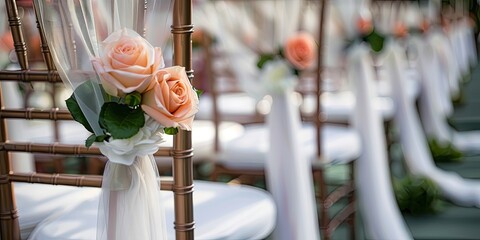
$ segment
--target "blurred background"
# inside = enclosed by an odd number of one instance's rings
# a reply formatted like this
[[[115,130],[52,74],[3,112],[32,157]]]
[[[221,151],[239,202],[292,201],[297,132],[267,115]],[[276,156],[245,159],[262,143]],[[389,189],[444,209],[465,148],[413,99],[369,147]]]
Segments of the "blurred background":
[[[314,39],[317,48],[314,63],[297,73],[293,101],[303,122],[317,124],[344,136],[337,139],[335,134],[327,133],[320,144],[319,159],[326,156],[331,158],[324,174],[327,189],[315,190],[317,197],[321,191],[332,192],[338,185],[349,181],[354,171],[349,163],[363,156],[366,146],[373,144],[375,149],[385,149],[388,169],[388,187],[392,189],[399,210],[414,239],[480,239],[480,185],[474,182],[480,178],[480,70],[477,59],[480,25],[480,6],[477,0],[418,0],[414,1],[352,0],[295,1],[253,0],[232,1],[226,0],[194,0],[193,5],[193,21],[196,29],[192,36],[193,50],[194,87],[204,92],[200,98],[200,107],[194,125],[193,139],[195,179],[251,185],[268,190],[262,159],[268,148],[256,134],[270,112],[273,97],[259,91],[261,83],[256,75],[248,75],[250,68],[278,53],[284,57],[283,43],[291,36],[301,31],[309,33]],[[72,92],[60,83],[41,82],[33,84],[2,82],[2,88],[7,89],[8,107],[49,109],[53,107],[66,108],[65,101]],[[102,174],[106,159],[99,157],[79,157],[69,158],[15,153],[19,160],[14,162],[14,170],[24,172]],[[15,140],[51,142],[82,143],[88,134],[78,123],[58,121],[54,123],[37,120],[22,120],[11,124],[10,134]],[[357,102],[361,71],[353,69],[355,52],[359,45],[368,49],[367,67],[372,73],[369,80],[374,84],[374,94],[368,96],[382,122],[381,127],[384,143],[369,139],[368,128],[365,134],[358,130],[358,113],[365,106]],[[23,25],[31,69],[45,70],[33,4],[28,0],[17,0]],[[5,14],[0,16],[0,68],[6,70],[18,70],[12,37]],[[391,42],[401,47],[405,63],[395,76],[402,76],[400,85],[395,85],[388,63]],[[357,239],[371,239],[364,227],[365,208],[357,204],[355,235]],[[352,239],[350,224],[343,223],[331,235],[332,239]],[[157,158],[161,175],[171,175],[171,159]],[[329,209],[327,214],[333,216],[349,202],[342,200]],[[314,139],[314,132],[303,134],[304,128],[298,130],[305,146]],[[171,43],[163,51],[167,66],[171,65]],[[167,139],[165,145],[172,145],[172,139]],[[319,210],[324,202],[317,202]],[[412,113],[412,118],[401,118]]]

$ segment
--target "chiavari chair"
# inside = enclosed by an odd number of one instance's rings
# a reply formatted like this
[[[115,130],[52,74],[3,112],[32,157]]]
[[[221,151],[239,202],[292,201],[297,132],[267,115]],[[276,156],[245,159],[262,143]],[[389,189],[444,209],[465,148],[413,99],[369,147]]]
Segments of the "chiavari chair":
[[[301,84],[297,87],[297,91],[301,97],[314,97],[313,110],[303,115],[304,123],[302,128],[297,131],[302,137],[303,150],[312,162],[312,167],[316,190],[317,203],[319,208],[319,214],[321,234],[323,239],[331,239],[334,232],[342,223],[347,222],[350,227],[350,239],[355,239],[355,201],[353,167],[355,160],[360,154],[361,149],[358,137],[355,131],[345,125],[345,122],[333,124],[324,123],[321,100],[322,88],[321,84],[323,81],[320,73],[324,72],[322,61],[322,49],[319,49],[318,66],[315,70],[304,74],[300,80]],[[245,125],[245,134],[230,141],[217,141],[217,148],[218,154],[216,158],[214,171],[210,177],[217,180],[222,175],[227,175],[252,184],[252,177],[264,177],[266,156],[268,147],[267,132],[268,127],[262,122],[258,123],[254,120]],[[207,63],[211,74],[209,79],[212,83],[213,109],[212,119],[216,125],[225,119],[221,107],[219,107],[220,97],[224,92],[214,88],[218,77],[211,64],[216,60],[210,59]],[[339,185],[335,184],[335,189],[331,190],[332,185],[327,183],[327,173],[329,168],[335,164],[346,165],[352,175],[345,176],[349,179]],[[328,1],[321,1],[318,5],[320,13],[319,34],[319,45],[323,47],[324,31],[323,25],[325,12]],[[334,204],[343,198],[347,196],[348,202],[342,210],[333,215],[329,211]],[[207,58],[214,58],[218,61],[225,61],[226,57],[209,53],[208,47],[213,45],[207,45]],[[222,1],[212,1],[213,3]],[[314,3],[309,0],[309,4]],[[348,121],[348,116],[344,120]]]
[[[0,161],[0,239],[22,239],[28,237],[32,228],[36,235],[32,239],[62,239],[75,238],[90,239],[95,237],[96,216],[102,176],[13,172],[11,167],[14,160],[11,156],[11,152],[23,152],[70,156],[100,156],[100,150],[95,147],[86,148],[81,144],[73,144],[60,142],[40,143],[29,140],[22,142],[12,141],[7,130],[8,119],[36,119],[54,121],[71,121],[72,117],[69,112],[55,108],[46,110],[28,109],[12,109],[4,107],[10,99],[5,98],[5,93],[0,91],[0,144],[1,148]],[[180,131],[173,139],[173,147],[161,147],[155,156],[171,157],[173,176],[162,181],[161,189],[173,192],[165,194],[166,209],[170,238],[183,239],[192,239],[196,237],[208,239],[222,239],[239,236],[246,239],[258,239],[267,237],[273,228],[276,210],[270,196],[265,192],[251,187],[233,186],[217,183],[195,182],[195,199],[192,161],[193,151],[190,131]],[[30,83],[40,82],[60,83],[61,79],[56,70],[45,39],[40,28],[42,54],[47,68],[46,70],[33,70],[29,67],[27,49],[22,24],[18,14],[18,6],[15,0],[6,0],[6,8],[11,29],[20,70],[0,70],[0,80]],[[188,0],[175,0],[173,6],[174,16],[172,28],[174,50],[174,64],[184,66],[190,79],[193,80],[193,72],[191,64],[191,34],[193,30],[191,14],[192,3]],[[68,221],[78,223],[71,228],[64,227]],[[24,216],[31,216],[26,224]]]

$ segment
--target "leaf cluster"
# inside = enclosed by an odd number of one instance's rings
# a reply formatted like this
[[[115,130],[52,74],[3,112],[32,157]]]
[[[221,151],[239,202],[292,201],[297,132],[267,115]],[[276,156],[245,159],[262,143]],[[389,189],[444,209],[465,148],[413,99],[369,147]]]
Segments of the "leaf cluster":
[[[427,178],[418,176],[408,175],[402,179],[394,179],[393,183],[395,196],[400,210],[405,213],[414,214],[434,214],[440,212],[442,204],[442,200],[440,191],[437,185],[431,180]]]
[[[456,162],[461,162],[463,157],[463,153],[456,148],[452,143],[446,142],[446,143],[438,141],[434,138],[430,138],[428,141],[429,147],[432,154],[432,156],[435,162],[439,163]]]
[[[74,93],[66,101],[66,105],[74,120],[83,125],[88,131],[92,133],[86,140],[85,144],[88,148],[95,142],[109,141],[110,138],[119,139],[127,139],[133,137],[145,124],[145,115],[140,106],[142,99],[142,95],[137,92],[132,92],[121,98],[108,95],[104,92],[102,86],[98,85],[99,89],[102,89],[102,94],[105,101],[101,108],[97,121],[103,132],[102,134],[98,135],[95,134],[88,119],[84,114],[76,96],[94,96],[94,84],[92,81],[88,81],[75,89]],[[165,134],[176,134],[179,130],[176,128],[165,128]]]

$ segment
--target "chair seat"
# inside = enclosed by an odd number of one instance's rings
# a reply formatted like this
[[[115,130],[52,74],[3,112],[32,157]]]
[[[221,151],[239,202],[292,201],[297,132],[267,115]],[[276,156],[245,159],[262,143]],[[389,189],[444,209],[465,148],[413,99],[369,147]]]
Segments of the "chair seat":
[[[19,215],[19,221],[22,239],[27,239],[31,232],[36,227],[38,223],[67,209],[71,209],[88,199],[93,195],[98,194],[98,189],[90,188],[79,188],[67,186],[57,186],[41,184],[17,183],[14,184],[15,194]]]
[[[270,195],[263,190],[253,187],[201,181],[195,181],[194,203],[195,229],[195,239],[261,239],[267,237],[275,227],[276,208]],[[89,199],[76,206],[51,216],[38,224],[35,230],[31,235],[31,239],[47,240],[58,239],[64,240],[73,239],[96,239],[97,212],[100,190],[95,188],[89,195]],[[162,191],[164,202],[168,235],[168,239],[175,239],[175,234],[173,226],[174,218],[173,193],[168,191]],[[33,202],[27,206],[32,206]]]
[[[218,109],[222,115],[251,116],[256,114],[256,100],[252,97],[246,93],[225,93],[217,96]],[[198,119],[211,119],[213,115],[213,111],[212,96],[209,94],[204,94],[201,96],[201,100],[199,104],[199,110],[195,117]]]
[[[317,158],[315,134],[315,127],[310,124],[304,124],[300,131],[302,151],[308,156],[314,167],[321,167],[327,164],[335,164],[346,163],[355,159],[360,156],[361,150],[361,145],[359,137],[355,130],[347,127],[331,125],[327,124],[322,127],[322,144],[323,158],[320,162]],[[225,143],[221,146],[220,161],[223,165],[229,168],[236,168],[252,170],[263,170],[269,146],[268,135],[268,128],[262,124],[253,124],[245,128],[245,132],[242,136]]]
[[[355,106],[355,95],[350,91],[344,91],[340,92],[327,92],[323,93],[321,97],[322,109],[322,113],[325,117],[326,121],[330,122],[334,122],[347,123],[349,122],[353,113]],[[374,100],[378,111],[381,112],[382,116],[384,120],[389,120],[393,118],[394,110],[394,105],[392,99],[389,97],[379,97]],[[309,95],[304,98],[300,109],[303,114],[310,115],[314,114],[316,104],[314,95]]]
[[[469,131],[460,131],[462,132],[453,131],[452,141],[453,145],[459,149],[460,151],[469,153],[473,154],[480,153],[480,131],[478,130],[471,130]]]

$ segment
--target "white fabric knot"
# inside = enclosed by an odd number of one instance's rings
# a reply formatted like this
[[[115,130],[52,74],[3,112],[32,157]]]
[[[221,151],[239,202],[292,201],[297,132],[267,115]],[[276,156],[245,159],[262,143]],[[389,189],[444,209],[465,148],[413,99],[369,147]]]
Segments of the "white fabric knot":
[[[110,138],[110,140],[101,143],[95,142],[96,146],[98,146],[102,154],[108,158],[112,162],[125,165],[132,165],[136,157],[139,157],[154,154],[158,149],[160,145],[164,140],[162,135],[163,131],[163,126],[147,115],[145,115],[145,126],[141,128],[137,134],[130,138],[126,139],[116,139]]]

